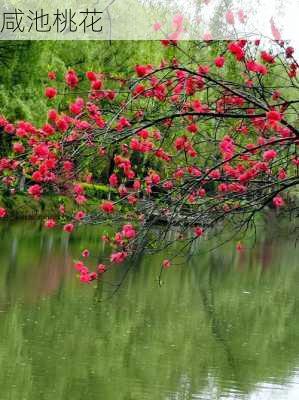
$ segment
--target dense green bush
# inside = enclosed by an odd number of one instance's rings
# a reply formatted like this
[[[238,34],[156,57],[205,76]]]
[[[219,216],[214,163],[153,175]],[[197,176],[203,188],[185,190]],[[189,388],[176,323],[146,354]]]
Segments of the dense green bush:
[[[57,74],[58,80],[62,81],[66,70],[72,67],[80,72],[90,69],[118,75],[127,74],[135,63],[159,63],[163,56],[164,52],[159,42],[127,41],[115,41],[111,42],[105,41],[23,41],[19,42],[5,41],[0,46],[0,96],[1,112],[12,121],[23,119],[30,120],[34,123],[43,123],[46,115],[47,107],[47,99],[42,96],[43,84],[47,82],[47,73],[53,69]],[[61,95],[56,105],[61,109],[65,108],[64,99]],[[166,51],[171,53],[173,48]]]

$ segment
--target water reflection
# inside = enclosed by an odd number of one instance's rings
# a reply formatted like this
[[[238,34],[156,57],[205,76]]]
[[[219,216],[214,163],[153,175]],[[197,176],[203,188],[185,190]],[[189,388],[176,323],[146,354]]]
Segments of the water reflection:
[[[235,244],[227,245],[210,254],[204,251],[209,243],[201,242],[201,253],[188,263],[169,270],[164,276],[164,285],[159,289],[157,281],[162,256],[143,257],[128,274],[128,279],[114,297],[108,297],[113,289],[109,284],[100,285],[97,289],[81,286],[74,277],[70,262],[88,245],[96,263],[105,251],[99,239],[102,233],[98,228],[84,228],[70,237],[57,231],[46,232],[36,223],[19,223],[14,225],[0,224],[0,375],[1,399],[45,400],[88,399],[122,400],[197,399],[297,399],[299,391],[299,352],[298,285],[299,279],[298,252],[293,243],[270,232],[263,236],[252,250],[239,255],[234,252]],[[123,267],[118,267],[105,279],[113,283],[122,277]]]

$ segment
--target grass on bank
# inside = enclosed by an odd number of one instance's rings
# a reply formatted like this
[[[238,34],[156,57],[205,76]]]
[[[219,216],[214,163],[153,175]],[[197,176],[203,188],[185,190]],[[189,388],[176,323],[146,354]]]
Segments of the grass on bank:
[[[3,207],[7,209],[9,217],[13,219],[26,219],[35,218],[54,217],[59,214],[59,206],[63,204],[65,208],[66,214],[72,213],[74,210],[79,209],[91,213],[99,209],[99,201],[104,198],[107,198],[108,194],[112,192],[108,186],[82,183],[82,185],[88,198],[87,202],[82,205],[77,205],[73,199],[69,197],[55,194],[43,195],[41,199],[38,201],[30,197],[24,193],[17,193],[12,195],[0,194],[0,207]]]

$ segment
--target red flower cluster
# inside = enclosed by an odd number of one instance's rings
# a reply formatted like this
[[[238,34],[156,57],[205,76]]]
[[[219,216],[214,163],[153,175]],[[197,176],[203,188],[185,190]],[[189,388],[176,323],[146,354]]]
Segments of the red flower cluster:
[[[0,208],[0,218],[5,218],[7,216],[7,212],[5,208],[1,207]]]

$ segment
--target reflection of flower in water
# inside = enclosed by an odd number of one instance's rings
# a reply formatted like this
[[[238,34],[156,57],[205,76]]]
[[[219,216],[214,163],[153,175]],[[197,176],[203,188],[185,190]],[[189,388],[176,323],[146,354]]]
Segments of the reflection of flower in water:
[[[260,257],[263,271],[271,267],[273,259],[274,247],[273,239],[272,241],[271,238],[266,238],[263,242],[261,246],[261,252]]]
[[[271,237],[266,238],[259,243],[252,247],[245,248],[245,246],[239,241],[236,246],[236,251],[238,252],[237,265],[236,265],[238,270],[245,270],[249,266],[261,266],[262,269],[265,270],[269,268],[273,265],[273,259],[275,259],[275,250],[277,246]]]
[[[30,300],[34,302],[42,296],[47,296],[55,293],[55,292],[61,285],[66,274],[71,273],[72,267],[72,257],[69,255],[65,256],[62,254],[58,254],[60,255],[54,257],[52,253],[49,257],[38,270],[38,272],[35,276],[30,292]]]

